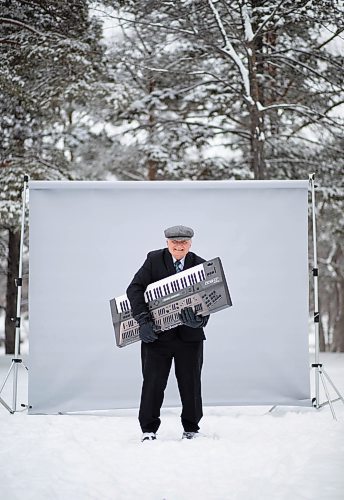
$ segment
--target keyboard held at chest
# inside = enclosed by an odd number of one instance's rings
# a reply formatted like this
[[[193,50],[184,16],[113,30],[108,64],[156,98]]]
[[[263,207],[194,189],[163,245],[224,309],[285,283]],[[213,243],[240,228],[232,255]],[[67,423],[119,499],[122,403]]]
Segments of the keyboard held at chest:
[[[214,313],[232,305],[231,299],[220,258],[218,257],[148,285],[144,293],[144,297],[156,325],[160,331],[168,330],[181,324],[179,317],[180,310],[186,307],[192,307],[197,315],[205,316]],[[110,300],[110,305],[117,347],[124,347],[139,340],[138,324],[133,317],[129,300],[125,294]]]

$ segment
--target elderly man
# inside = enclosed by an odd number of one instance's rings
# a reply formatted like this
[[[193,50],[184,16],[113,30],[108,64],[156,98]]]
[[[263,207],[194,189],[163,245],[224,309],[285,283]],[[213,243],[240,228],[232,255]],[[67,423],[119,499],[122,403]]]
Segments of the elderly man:
[[[150,313],[144,298],[144,292],[147,286],[152,283],[206,261],[190,251],[194,231],[188,227],[179,225],[168,228],[164,233],[167,240],[167,248],[157,250],[149,252],[144,263],[135,275],[127,290],[127,295],[130,302],[134,318],[139,322],[139,334],[142,341],[141,352],[143,382],[139,415],[139,420],[143,434],[142,441],[156,439],[156,434],[160,424],[160,413],[171,365],[174,359],[175,372],[182,404],[181,420],[184,431],[182,437],[189,439],[196,437],[199,429],[198,423],[202,417],[201,380],[201,372],[203,360],[203,343],[205,339],[203,328],[208,322],[209,317],[196,316],[191,308],[186,308],[181,311],[180,318],[183,324],[175,328],[163,332],[157,333]]]

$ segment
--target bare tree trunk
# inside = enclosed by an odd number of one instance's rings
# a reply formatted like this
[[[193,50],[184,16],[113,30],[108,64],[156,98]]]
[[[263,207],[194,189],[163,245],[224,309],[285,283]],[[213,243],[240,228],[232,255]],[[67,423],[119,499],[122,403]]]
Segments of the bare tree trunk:
[[[265,175],[264,144],[265,139],[264,134],[264,123],[263,116],[257,107],[256,102],[264,104],[264,94],[262,85],[258,82],[258,75],[264,72],[262,59],[263,51],[263,41],[261,36],[259,36],[251,42],[247,44],[248,48],[248,68],[251,93],[254,103],[249,106],[250,120],[250,149],[251,153],[250,158],[250,166],[254,174],[255,179],[264,179]],[[253,21],[252,26],[254,32],[257,28],[257,24]],[[260,6],[261,0],[254,2],[254,6]]]
[[[147,161],[148,171],[148,180],[152,181],[156,180],[157,168],[157,163],[154,159],[150,158],[149,157]],[[154,115],[153,110],[150,110],[149,115],[148,121],[149,123],[149,134],[151,139],[151,143],[154,144],[154,135],[155,119]],[[149,94],[153,92],[155,88],[155,81],[152,77],[149,81],[148,90]]]
[[[331,352],[344,352],[344,279],[341,279],[336,285],[336,290],[338,307],[337,311],[338,311],[335,319],[333,333],[333,340],[331,348]]]
[[[15,326],[17,294],[17,288],[15,284],[15,280],[18,276],[19,272],[19,262],[20,240],[20,232],[9,229],[8,256],[7,279],[6,302],[5,331],[5,350],[6,354],[14,354],[15,346]]]
[[[263,124],[258,110],[254,104],[250,108],[250,152],[251,150],[250,158],[250,165],[251,169],[254,173],[254,179],[264,179],[265,175],[264,147],[263,130]]]
[[[319,331],[319,348],[321,352],[325,352],[326,350],[326,346],[325,339],[323,322],[321,320],[321,316],[320,314]],[[321,310],[320,306],[319,309]]]
[[[344,260],[344,255],[342,245],[338,242],[337,242],[335,251],[332,257],[332,261],[331,263],[336,272],[334,295],[335,297],[331,299],[336,301],[336,305],[333,324],[333,336],[331,348],[331,352],[344,352],[344,276],[342,272]]]

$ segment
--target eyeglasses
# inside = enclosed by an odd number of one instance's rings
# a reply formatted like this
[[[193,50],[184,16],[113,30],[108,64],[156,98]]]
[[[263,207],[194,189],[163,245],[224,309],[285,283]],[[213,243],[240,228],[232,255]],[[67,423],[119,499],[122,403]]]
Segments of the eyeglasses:
[[[170,240],[170,242],[174,245],[179,245],[177,244],[183,245],[183,246],[188,244],[190,240]]]

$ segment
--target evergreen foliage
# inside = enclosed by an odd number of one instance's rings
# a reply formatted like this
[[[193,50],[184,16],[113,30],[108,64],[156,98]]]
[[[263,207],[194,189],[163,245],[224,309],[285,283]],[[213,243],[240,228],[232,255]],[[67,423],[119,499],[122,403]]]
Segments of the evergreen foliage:
[[[132,148],[140,160],[116,172],[125,179],[128,174],[147,179],[231,179],[235,178],[302,179],[315,171],[317,185],[317,206],[322,306],[324,315],[322,346],[337,350],[344,350],[344,315],[343,248],[343,113],[343,4],[334,0],[287,0],[283,1],[247,0],[198,0],[167,2],[152,0],[141,2],[131,1],[110,1],[102,3],[113,8],[110,16],[122,29],[122,39],[112,50],[115,67],[126,85],[127,95],[125,106],[116,116],[116,122],[123,122],[134,138]]]
[[[103,76],[104,68],[101,24],[89,15],[88,2],[81,0],[60,0],[53,2],[46,0],[7,0],[1,2],[0,31],[0,55],[2,63],[0,67],[0,133],[2,139],[0,145],[0,225],[1,249],[8,247],[7,255],[0,255],[1,267],[6,269],[7,278],[6,301],[6,352],[13,352],[14,324],[16,291],[13,284],[18,272],[17,268],[19,219],[21,211],[21,194],[24,173],[32,179],[47,179],[56,180],[76,177],[76,172],[73,168],[73,152],[91,132],[91,118],[84,118],[86,108],[91,109],[104,90]],[[1,296],[1,304],[5,302]]]
[[[13,232],[17,231],[23,173],[33,179],[124,179],[128,180],[191,179],[303,179],[316,172],[321,304],[323,316],[323,348],[344,351],[344,301],[343,202],[344,198],[343,163],[343,3],[338,0],[179,0],[172,1],[102,0],[56,0],[1,0],[0,132],[2,139],[0,146],[0,229]],[[116,29],[116,37],[111,39],[101,25],[104,19]],[[0,251],[5,251],[9,240],[6,234],[0,242]]]

